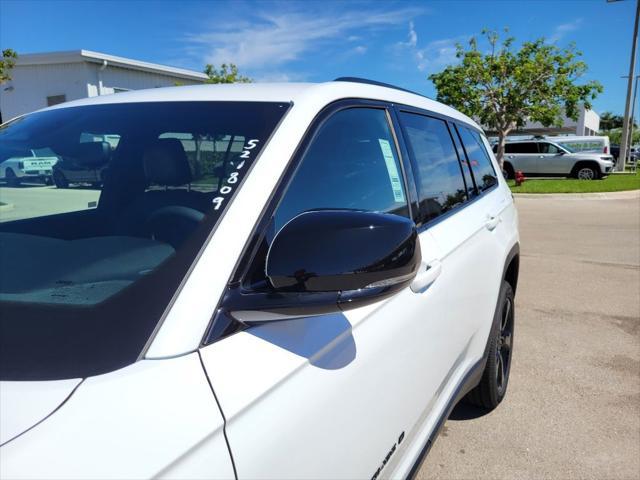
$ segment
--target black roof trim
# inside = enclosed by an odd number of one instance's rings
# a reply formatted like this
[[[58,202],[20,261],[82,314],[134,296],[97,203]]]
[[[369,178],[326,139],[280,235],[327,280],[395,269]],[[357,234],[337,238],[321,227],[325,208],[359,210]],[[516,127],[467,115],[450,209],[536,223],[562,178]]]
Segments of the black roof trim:
[[[373,80],[363,78],[355,77],[340,77],[333,80],[334,81],[346,82],[359,83],[379,86],[393,89],[402,91],[416,95],[426,98],[431,98],[420,93],[400,87],[390,84]]]

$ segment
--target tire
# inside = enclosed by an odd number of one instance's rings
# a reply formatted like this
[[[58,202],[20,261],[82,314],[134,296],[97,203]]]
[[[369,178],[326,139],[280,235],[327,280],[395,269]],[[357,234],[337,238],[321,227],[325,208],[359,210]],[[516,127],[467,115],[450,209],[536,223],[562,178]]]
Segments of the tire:
[[[69,184],[68,181],[63,173],[59,170],[54,170],[52,175],[53,181],[56,187],[62,189],[68,188]]]
[[[506,178],[509,179],[514,179],[515,177],[515,172],[513,166],[509,163],[504,162],[504,171],[506,174]]]
[[[5,172],[5,179],[7,184],[12,187],[16,187],[20,185],[20,179],[16,176],[14,172],[11,168],[7,168]]]
[[[515,314],[514,305],[514,293],[510,284],[505,281],[502,285],[499,297],[498,308],[494,316],[494,322],[488,343],[488,353],[487,362],[479,384],[469,392],[465,399],[469,403],[485,409],[491,410],[497,407],[503,399],[506,393],[510,371],[513,347],[513,338]]]
[[[588,165],[583,165],[581,166],[577,166],[574,170],[574,174],[575,178],[582,180],[595,180],[600,178],[600,172],[595,167]]]

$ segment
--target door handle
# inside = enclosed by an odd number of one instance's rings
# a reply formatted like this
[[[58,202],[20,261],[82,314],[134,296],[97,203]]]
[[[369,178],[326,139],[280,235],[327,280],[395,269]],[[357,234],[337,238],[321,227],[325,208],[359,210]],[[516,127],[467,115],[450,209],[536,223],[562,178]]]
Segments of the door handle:
[[[486,220],[485,227],[490,231],[494,230],[500,222],[501,220],[499,215],[488,215]]]
[[[433,260],[427,264],[426,262],[422,262],[419,273],[416,276],[410,286],[411,290],[415,293],[421,293],[426,290],[426,288],[435,282],[442,270],[442,263],[438,260]]]

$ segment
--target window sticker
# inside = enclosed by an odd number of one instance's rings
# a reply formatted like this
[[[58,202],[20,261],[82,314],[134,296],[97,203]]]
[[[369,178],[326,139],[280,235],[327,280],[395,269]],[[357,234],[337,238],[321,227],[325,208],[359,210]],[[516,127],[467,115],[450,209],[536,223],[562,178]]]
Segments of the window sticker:
[[[405,203],[404,191],[403,193],[402,182],[397,167],[391,146],[388,140],[384,139],[378,139],[382,153],[384,158],[388,173],[395,201],[401,203]]]

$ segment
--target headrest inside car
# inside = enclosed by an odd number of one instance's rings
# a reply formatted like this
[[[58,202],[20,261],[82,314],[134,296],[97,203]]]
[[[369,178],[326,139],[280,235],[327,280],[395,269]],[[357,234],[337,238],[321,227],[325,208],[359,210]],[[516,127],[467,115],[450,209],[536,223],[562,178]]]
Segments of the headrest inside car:
[[[188,160],[182,144],[180,140],[173,138],[157,139],[144,153],[143,160],[145,175],[148,183],[166,186],[178,186],[190,183],[192,178]]]
[[[94,167],[104,165],[109,161],[111,153],[111,145],[107,142],[87,142],[78,144],[76,151],[76,157],[78,162],[83,165]]]

